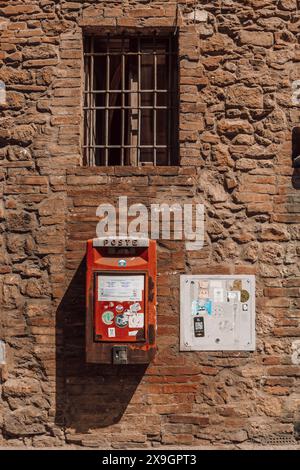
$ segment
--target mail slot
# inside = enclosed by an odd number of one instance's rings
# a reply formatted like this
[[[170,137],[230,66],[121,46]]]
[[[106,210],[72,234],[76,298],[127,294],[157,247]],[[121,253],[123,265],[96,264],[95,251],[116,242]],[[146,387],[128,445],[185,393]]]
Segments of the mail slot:
[[[142,363],[149,363],[154,357],[156,350],[156,242],[145,238],[141,239],[119,237],[117,238],[100,238],[92,239],[87,242],[86,299],[86,361],[93,363],[133,364]]]

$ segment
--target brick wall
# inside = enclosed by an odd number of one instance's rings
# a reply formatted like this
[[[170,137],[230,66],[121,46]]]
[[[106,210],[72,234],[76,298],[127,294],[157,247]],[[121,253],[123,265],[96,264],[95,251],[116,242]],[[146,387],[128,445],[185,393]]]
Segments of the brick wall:
[[[0,0],[1,80],[6,86],[7,102],[1,106],[0,151],[2,201],[0,206],[1,240],[0,282],[1,286],[0,335],[7,345],[7,366],[2,368],[0,391],[0,445],[60,446],[67,444],[120,448],[180,445],[239,444],[264,441],[270,435],[280,435],[292,438],[300,420],[300,366],[292,362],[292,343],[300,336],[299,315],[299,241],[300,237],[299,172],[291,166],[291,129],[299,123],[300,108],[292,97],[293,83],[300,77],[299,12],[296,0],[194,1],[104,1]],[[130,202],[204,202],[206,209],[205,247],[200,251],[187,252],[181,242],[163,241],[158,246],[158,355],[150,367],[86,365],[84,355],[84,263],[85,241],[95,235],[96,208],[100,203],[116,201],[118,195],[128,195]],[[176,27],[179,35],[180,99],[180,166],[165,168],[84,168],[81,154],[82,28],[99,32],[107,29],[119,31],[130,27]],[[179,273],[248,273],[257,275],[257,351],[253,353],[179,353]],[[195,17],[193,11],[194,3],[200,9]]]

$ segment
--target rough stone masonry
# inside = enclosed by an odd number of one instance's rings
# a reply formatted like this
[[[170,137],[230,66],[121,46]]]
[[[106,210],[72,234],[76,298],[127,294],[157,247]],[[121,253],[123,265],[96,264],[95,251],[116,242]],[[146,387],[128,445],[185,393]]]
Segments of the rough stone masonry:
[[[300,103],[295,85],[300,78],[300,5],[296,0],[134,1],[0,0],[0,79],[6,91],[6,100],[1,100],[0,151],[1,206],[1,254],[0,273],[1,287],[0,338],[6,345],[6,364],[1,366],[0,405],[0,446],[61,446],[71,444],[80,446],[110,448],[145,448],[169,445],[241,445],[272,442],[296,443],[300,433],[300,365],[295,345],[299,335],[300,172],[292,166],[292,129],[300,125]],[[158,354],[150,367],[86,365],[84,350],[84,257],[86,240],[95,236],[96,208],[100,203],[116,201],[118,196],[126,194],[132,202],[203,202],[206,209],[205,247],[199,252],[185,251],[183,242],[162,240],[158,247]],[[175,28],[179,36],[180,116],[179,122],[180,164],[176,167],[85,167],[82,162],[82,133],[83,35],[85,30],[120,32],[129,28],[146,28]],[[179,277],[180,273],[203,274],[255,274],[257,281],[257,348],[255,352],[179,353]]]

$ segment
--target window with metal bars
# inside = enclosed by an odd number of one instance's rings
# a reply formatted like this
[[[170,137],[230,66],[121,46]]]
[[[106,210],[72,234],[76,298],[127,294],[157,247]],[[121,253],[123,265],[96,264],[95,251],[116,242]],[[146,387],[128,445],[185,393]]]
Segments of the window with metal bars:
[[[86,36],[85,44],[84,138],[84,154],[85,164],[90,166],[99,165],[172,165],[177,164],[178,153],[177,148],[178,143],[177,72],[177,41],[175,35],[163,36],[154,34],[150,36],[143,35],[133,36],[129,35],[113,36]]]

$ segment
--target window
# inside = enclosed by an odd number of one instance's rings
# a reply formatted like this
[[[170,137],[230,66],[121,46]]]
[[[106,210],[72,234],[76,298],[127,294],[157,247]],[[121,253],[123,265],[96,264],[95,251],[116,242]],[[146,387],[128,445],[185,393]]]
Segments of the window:
[[[177,111],[177,62],[176,37],[172,35],[165,37],[154,34],[150,36],[110,36],[100,37],[86,36],[85,47],[84,135],[84,157],[86,165],[169,165],[177,163],[178,124]]]

